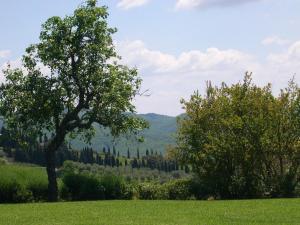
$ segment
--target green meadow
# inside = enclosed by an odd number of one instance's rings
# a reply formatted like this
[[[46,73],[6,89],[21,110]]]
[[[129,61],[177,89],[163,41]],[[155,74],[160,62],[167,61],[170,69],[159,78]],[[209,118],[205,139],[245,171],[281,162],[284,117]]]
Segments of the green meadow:
[[[235,224],[248,225],[300,225],[300,199],[277,199],[275,200],[250,200],[228,201],[108,201],[52,203],[13,204],[0,205],[0,225],[99,225],[191,225],[231,225]]]

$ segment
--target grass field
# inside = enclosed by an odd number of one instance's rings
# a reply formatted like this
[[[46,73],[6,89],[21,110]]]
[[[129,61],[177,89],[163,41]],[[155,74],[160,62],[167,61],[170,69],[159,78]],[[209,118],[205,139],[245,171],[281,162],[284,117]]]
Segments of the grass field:
[[[0,205],[0,224],[5,225],[103,225],[164,225],[224,225],[222,224],[230,225],[239,224],[244,225],[253,224],[276,225],[300,225],[300,199],[279,199],[277,200],[260,200],[238,201],[109,201],[87,202],[52,203],[28,204],[14,204]]]

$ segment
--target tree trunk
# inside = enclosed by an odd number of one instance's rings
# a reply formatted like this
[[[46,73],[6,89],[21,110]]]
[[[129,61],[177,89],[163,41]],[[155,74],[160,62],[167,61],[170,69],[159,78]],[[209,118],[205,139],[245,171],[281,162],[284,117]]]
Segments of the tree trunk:
[[[54,151],[51,149],[47,149],[46,152],[46,161],[48,180],[48,201],[52,202],[56,202],[58,199],[58,190],[56,173],[55,169],[55,151]]]
[[[50,140],[45,150],[46,161],[48,180],[48,199],[50,202],[54,202],[58,200],[58,191],[57,178],[55,169],[55,154],[56,152],[64,141],[66,134],[76,128],[73,123],[73,127],[68,126],[68,122],[75,120],[77,115],[79,112],[81,108],[77,107],[79,108],[73,112],[68,114],[63,120],[58,128],[56,128],[56,133],[54,137]]]

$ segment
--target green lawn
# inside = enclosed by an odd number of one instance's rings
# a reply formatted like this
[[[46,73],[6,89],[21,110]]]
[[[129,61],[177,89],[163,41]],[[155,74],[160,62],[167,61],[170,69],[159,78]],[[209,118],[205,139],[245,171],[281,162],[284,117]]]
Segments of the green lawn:
[[[109,201],[87,202],[52,203],[28,204],[14,204],[0,205],[0,225],[102,225],[119,225],[123,224],[132,225],[158,225],[162,224],[177,225],[205,225],[228,224],[228,225],[239,224],[243,225],[252,224],[279,225],[277,224],[295,225],[300,225],[300,199],[282,199],[278,200],[260,200],[238,201],[133,201]]]

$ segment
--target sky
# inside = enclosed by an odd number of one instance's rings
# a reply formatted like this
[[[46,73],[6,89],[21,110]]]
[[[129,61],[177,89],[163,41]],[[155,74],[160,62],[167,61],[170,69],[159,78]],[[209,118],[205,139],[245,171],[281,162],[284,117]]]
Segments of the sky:
[[[230,84],[241,81],[246,71],[253,71],[253,81],[259,85],[272,84],[274,94],[278,94],[279,90],[286,87],[289,80],[293,77],[300,85],[300,1],[296,0],[109,0],[99,0],[97,5],[107,5],[110,15],[108,19],[109,25],[118,29],[117,33],[113,36],[117,51],[122,58],[122,63],[138,69],[140,76],[143,80],[142,91],[148,90],[147,96],[137,97],[134,102],[138,113],[156,113],[174,116],[184,112],[180,103],[181,98],[187,99],[196,89],[201,93],[205,92],[206,81],[210,80],[214,85],[219,85],[223,82]],[[21,58],[27,46],[33,43],[37,43],[41,26],[49,17],[70,15],[83,1],[77,0],[12,0],[8,1],[0,0],[0,25],[1,29],[0,42],[0,66],[2,70],[8,61],[13,65],[20,65]],[[5,81],[0,71],[0,82]]]

